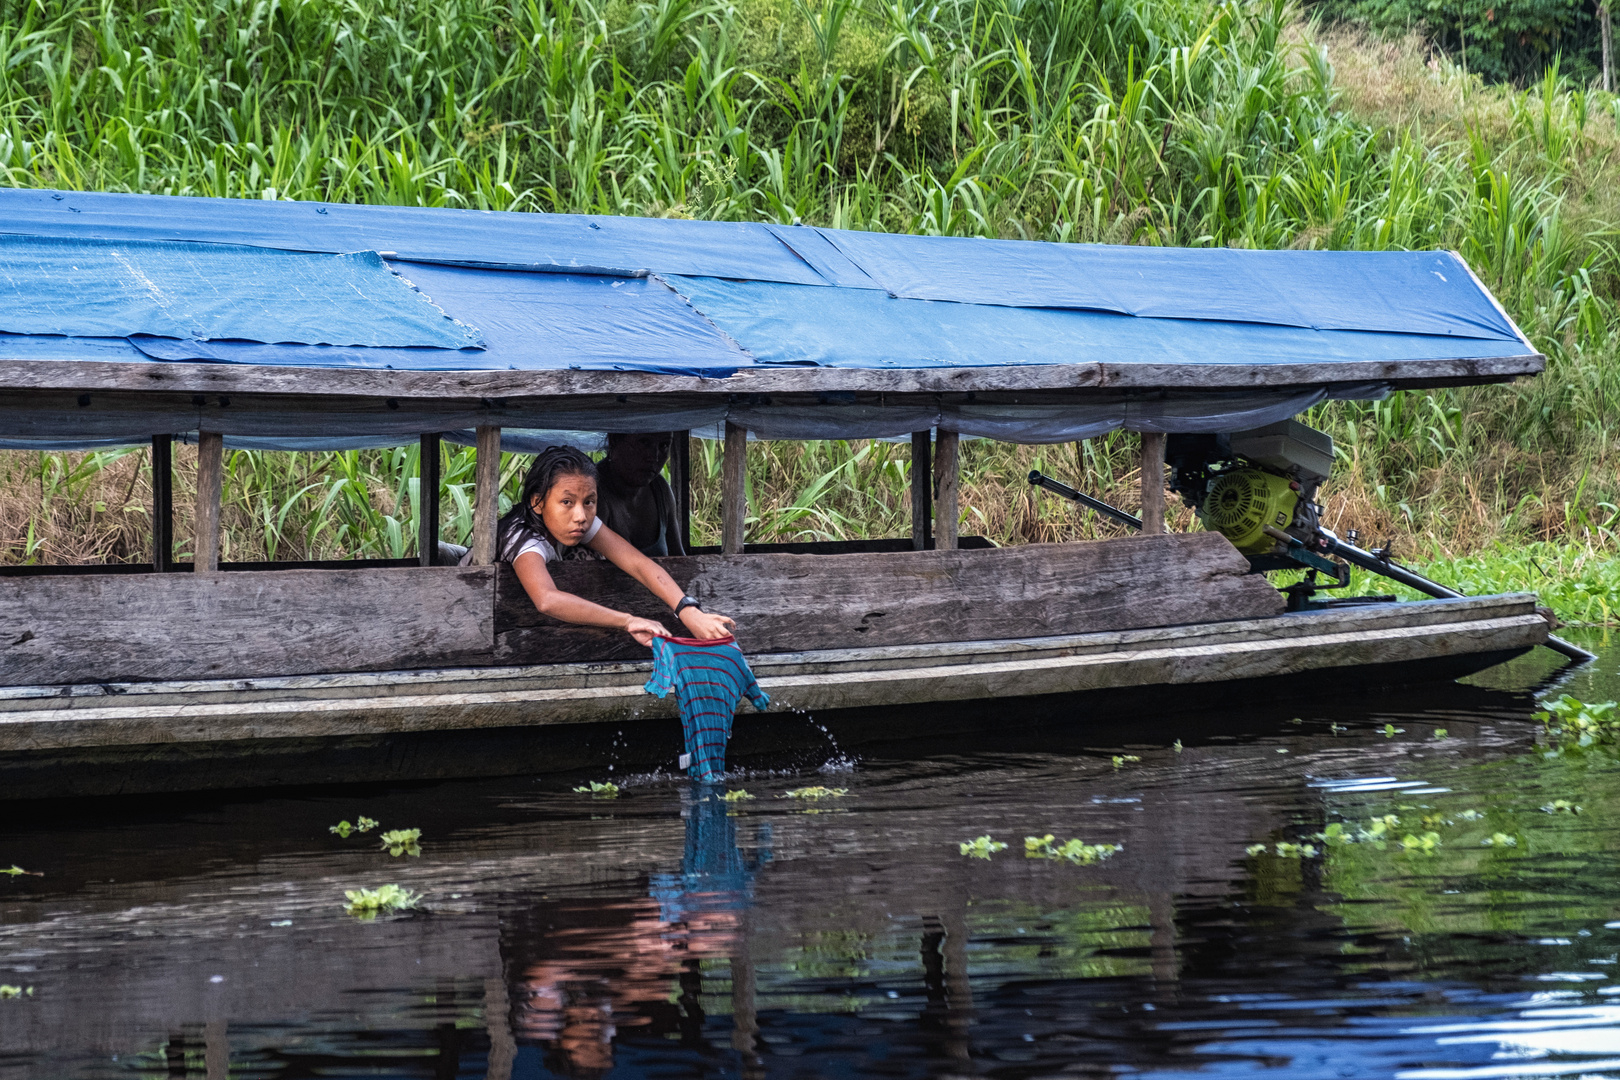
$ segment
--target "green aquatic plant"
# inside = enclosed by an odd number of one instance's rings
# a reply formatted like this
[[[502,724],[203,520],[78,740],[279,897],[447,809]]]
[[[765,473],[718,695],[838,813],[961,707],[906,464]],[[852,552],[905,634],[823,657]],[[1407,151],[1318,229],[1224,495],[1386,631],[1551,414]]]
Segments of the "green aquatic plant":
[[[381,914],[415,909],[422,898],[421,894],[412,892],[396,884],[388,884],[375,889],[362,888],[353,890],[345,890],[345,896],[348,902],[345,909],[347,913],[363,919],[372,919]]]
[[[1140,762],[1141,758],[1137,755],[1116,755],[1112,757],[1112,764],[1115,769],[1121,768],[1124,764],[1129,763]]]
[[[33,872],[22,869],[20,866],[14,864],[8,869],[0,870],[0,874],[16,877],[17,876],[35,876],[44,877],[43,872]]]
[[[32,986],[23,987],[7,984],[0,984],[0,1000],[9,999],[14,999],[26,996],[33,997],[34,990]]]
[[[1614,743],[1620,732],[1620,719],[1615,701],[1589,704],[1567,693],[1543,704],[1543,709],[1533,714],[1532,718],[1542,723],[1550,738],[1564,745],[1584,748],[1599,743]]]
[[[1404,728],[1397,728],[1393,723],[1386,723],[1383,727],[1383,732],[1386,738],[1392,738],[1397,734],[1406,732]]]
[[[355,832],[365,833],[378,826],[378,821],[362,815],[358,817],[356,823],[352,824],[346,820],[340,822],[336,825],[329,828],[329,832],[336,834],[345,839]]]
[[[1318,848],[1314,845],[1307,843],[1278,842],[1274,847],[1275,854],[1281,858],[1314,858],[1318,853]],[[1268,849],[1268,845],[1264,843],[1249,845],[1245,850],[1246,854],[1251,857],[1266,853]]]
[[[1174,752],[1178,753],[1178,754],[1183,752],[1183,742],[1179,738],[1174,741],[1173,748]]]
[[[1427,831],[1420,837],[1414,834],[1408,834],[1402,838],[1401,845],[1404,850],[1425,853],[1431,853],[1442,844],[1439,833],[1434,831]]]
[[[718,797],[722,800],[728,802],[736,802],[752,800],[756,797],[744,789],[743,790],[729,791]]]
[[[1518,847],[1518,841],[1516,837],[1502,832],[1496,832],[1492,836],[1482,840],[1480,845],[1488,847]]]
[[[1552,814],[1563,813],[1578,815],[1582,812],[1582,807],[1564,799],[1558,799],[1539,808],[1544,812]]]
[[[1008,847],[1008,843],[996,841],[987,834],[978,837],[971,841],[961,842],[959,848],[961,855],[989,860],[992,854],[1004,850]]]
[[[1043,837],[1025,837],[1025,858],[1063,859],[1079,865],[1087,865],[1104,861],[1123,848],[1123,844],[1087,844],[1077,839],[1071,839],[1060,845],[1055,844],[1055,834],[1048,834]]]
[[[1435,728],[1430,737],[1436,741],[1442,741],[1448,739],[1448,731],[1444,728]]]
[[[393,830],[380,834],[381,845],[391,856],[398,857],[405,853],[415,857],[421,854],[419,843],[422,831],[418,828]]]
[[[844,797],[849,793],[847,788],[831,788],[823,786],[810,786],[787,791],[782,797],[793,799],[803,799],[814,800],[818,799]]]
[[[600,782],[592,781],[587,784],[571,789],[576,793],[590,794],[594,797],[607,799],[616,798],[620,791],[619,786],[612,782]]]

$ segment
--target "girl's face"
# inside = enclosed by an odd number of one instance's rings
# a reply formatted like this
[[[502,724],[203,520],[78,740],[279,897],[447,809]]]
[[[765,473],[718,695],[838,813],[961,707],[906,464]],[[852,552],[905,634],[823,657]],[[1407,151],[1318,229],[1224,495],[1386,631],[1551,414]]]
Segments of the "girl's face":
[[[596,516],[597,496],[597,484],[595,479],[580,475],[564,475],[557,478],[550,489],[543,498],[538,494],[531,497],[531,507],[541,518],[548,533],[559,542],[570,547],[579,544]]]

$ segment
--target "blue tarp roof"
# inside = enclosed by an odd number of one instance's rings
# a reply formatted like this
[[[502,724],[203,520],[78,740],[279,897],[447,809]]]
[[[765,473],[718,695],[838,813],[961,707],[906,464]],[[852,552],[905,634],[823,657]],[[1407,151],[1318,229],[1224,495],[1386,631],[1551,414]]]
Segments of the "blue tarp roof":
[[[1535,353],[1459,258],[1448,252],[1279,252],[1098,246],[906,236],[755,224],[0,189],[0,251],[43,238],[61,241],[170,242],[190,259],[202,244],[328,255],[376,251],[483,348],[436,348],[395,328],[351,334],[352,342],[305,330],[329,344],[293,344],[282,327],[318,323],[308,291],[263,271],[256,256],[210,262],[206,328],[180,320],[169,334],[136,312],[114,317],[130,291],[126,275],[107,274],[101,291],[81,273],[72,282],[91,302],[59,313],[56,336],[0,310],[0,356],[435,370],[627,370],[717,377],[756,365],[893,368],[1105,362],[1172,365],[1303,363],[1508,357]]]

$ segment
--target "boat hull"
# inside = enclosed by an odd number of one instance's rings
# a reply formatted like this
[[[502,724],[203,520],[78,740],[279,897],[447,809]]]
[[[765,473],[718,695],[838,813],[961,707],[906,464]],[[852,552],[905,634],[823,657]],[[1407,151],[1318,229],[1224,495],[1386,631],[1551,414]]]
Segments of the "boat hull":
[[[643,693],[649,662],[604,662],[361,673],[274,678],[49,685],[0,689],[0,798],[31,798],[549,772],[602,765],[671,766],[680,744],[674,702]],[[1303,680],[1362,689],[1460,677],[1504,661],[1544,642],[1549,629],[1528,594],[1458,600],[1374,605],[1151,629],[780,653],[754,658],[756,676],[773,701],[769,716],[738,723],[738,751],[804,734],[807,714],[848,742],[1004,724],[1006,714],[982,702],[1009,699],[1075,705],[1038,711],[1093,724],[1099,714],[1086,700],[1171,694],[1216,684],[1250,693],[1284,689]]]

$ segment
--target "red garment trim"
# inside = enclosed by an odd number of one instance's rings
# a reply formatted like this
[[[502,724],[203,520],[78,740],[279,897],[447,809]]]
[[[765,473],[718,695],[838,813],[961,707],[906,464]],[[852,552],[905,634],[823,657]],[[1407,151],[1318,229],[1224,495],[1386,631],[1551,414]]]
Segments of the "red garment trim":
[[[667,639],[673,643],[688,646],[711,647],[732,644],[735,636],[729,635],[723,638],[706,640],[678,637],[673,636]]]

